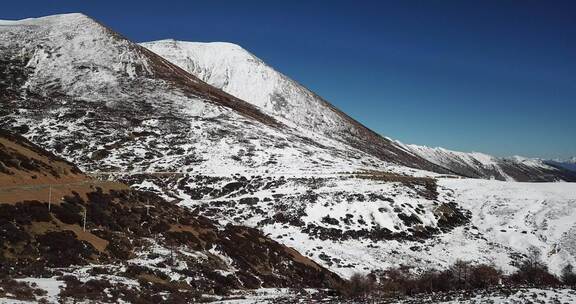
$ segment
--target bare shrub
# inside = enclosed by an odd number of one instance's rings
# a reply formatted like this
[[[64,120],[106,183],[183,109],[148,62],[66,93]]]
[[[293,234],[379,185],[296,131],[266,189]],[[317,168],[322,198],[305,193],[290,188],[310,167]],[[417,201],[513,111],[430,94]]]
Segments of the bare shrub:
[[[424,293],[444,292],[467,289],[486,288],[500,284],[503,276],[502,271],[492,266],[482,264],[473,266],[470,262],[458,261],[446,270],[440,271],[431,269],[419,274],[411,273],[410,269],[406,268],[392,269],[382,272],[379,277],[379,283],[377,287],[378,293],[386,297],[391,297]]]
[[[0,298],[7,297],[19,300],[31,301],[35,301],[35,294],[43,295],[42,293],[36,292],[34,288],[32,288],[29,284],[25,282],[21,282],[11,279],[5,279],[0,281]]]
[[[502,281],[503,275],[502,271],[490,265],[481,264],[470,267],[470,275],[468,281],[469,287],[476,289],[484,289],[493,286],[499,285]]]
[[[359,299],[364,299],[370,296],[374,291],[376,286],[374,277],[371,275],[365,275],[357,273],[354,273],[349,280],[338,287],[339,292],[344,296],[348,298]]]
[[[510,284],[537,286],[554,286],[559,285],[560,281],[552,274],[548,271],[548,267],[541,261],[540,252],[537,248],[532,247],[524,260],[520,265],[518,271],[509,276],[508,280]]]
[[[576,287],[576,273],[575,273],[572,264],[568,264],[562,269],[561,276],[562,283],[573,288]]]

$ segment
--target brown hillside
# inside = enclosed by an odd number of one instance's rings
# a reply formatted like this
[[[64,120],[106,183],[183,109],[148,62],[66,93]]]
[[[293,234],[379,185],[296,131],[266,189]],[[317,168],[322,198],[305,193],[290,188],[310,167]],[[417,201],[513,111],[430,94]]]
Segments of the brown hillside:
[[[77,265],[92,266],[99,272],[137,280],[142,288],[153,286],[154,290],[177,294],[190,302],[197,301],[200,293],[221,293],[231,288],[236,289],[268,287],[329,287],[341,281],[339,277],[292,249],[270,239],[256,229],[230,225],[223,227],[217,223],[164,200],[152,193],[132,190],[120,183],[105,183],[89,178],[73,165],[45,151],[22,138],[2,131],[0,135],[0,157],[2,164],[0,195],[0,278],[51,276],[58,275],[62,268],[74,269]],[[76,286],[77,280],[66,276],[66,297],[101,301],[104,293],[92,292],[87,294]],[[136,292],[125,286],[119,287],[117,300]],[[130,262],[135,258],[155,261],[151,269],[148,262],[138,263]],[[184,275],[188,282],[170,280],[171,275]],[[170,254],[155,252],[150,248],[158,247],[170,250]],[[54,200],[48,209],[49,190],[51,186]],[[136,297],[153,297],[153,294],[137,292]],[[117,269],[126,269],[120,273]]]

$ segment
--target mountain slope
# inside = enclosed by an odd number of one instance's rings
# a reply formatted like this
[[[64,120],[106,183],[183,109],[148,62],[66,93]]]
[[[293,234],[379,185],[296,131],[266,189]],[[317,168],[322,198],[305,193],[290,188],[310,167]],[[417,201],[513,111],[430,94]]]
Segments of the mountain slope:
[[[54,155],[35,146],[22,137],[0,129],[0,187],[4,187],[15,186],[25,184],[54,184],[64,182],[76,182],[84,180],[86,178],[77,167]]]
[[[569,159],[564,161],[555,160],[551,160],[545,161],[545,163],[551,166],[564,169],[569,171],[576,172],[576,157],[573,157]]]
[[[182,171],[195,169],[210,173],[219,170],[275,170],[291,171],[293,166],[315,168],[320,163],[335,162],[349,166],[348,154],[363,154],[349,147],[340,148],[329,140],[303,136],[281,127],[273,118],[260,112],[257,108],[208,85],[149,51],[125,39],[82,14],[70,14],[18,21],[0,21],[0,89],[1,94],[0,125],[21,132],[28,138],[43,145],[89,170]]]
[[[86,298],[97,301],[115,302],[119,300],[137,302],[153,296],[147,289],[153,288],[164,293],[162,300],[185,298],[189,303],[198,301],[203,293],[225,293],[228,288],[248,289],[266,287],[329,287],[334,283],[342,282],[340,278],[299,253],[268,238],[255,229],[231,225],[223,226],[204,217],[192,214],[186,209],[167,202],[151,193],[132,190],[120,183],[94,180],[84,174],[72,164],[46,151],[23,138],[0,129],[0,278],[39,277],[49,278],[64,287],[60,297],[77,300]],[[75,290],[88,273],[90,279],[99,281],[88,292]],[[0,297],[10,296],[9,291],[2,290]],[[61,279],[57,274],[63,271],[69,275]],[[116,291],[111,293],[103,290],[96,292],[100,287]]]
[[[119,35],[82,14],[67,14],[17,21],[0,21],[3,42],[0,46],[4,57],[8,57],[12,60],[26,60],[25,68],[33,70],[27,77],[23,87],[28,93],[46,96],[60,90],[81,100],[95,101],[104,96],[122,98],[135,94],[126,90],[133,91],[136,87],[128,86],[134,82],[143,85],[148,84],[152,86],[148,92],[153,92],[158,83],[151,83],[150,79],[161,80],[167,85],[173,85],[187,94],[196,95],[210,91],[209,86],[145,49],[128,41]],[[272,124],[273,120],[263,115],[251,105],[218,90],[211,90],[209,102],[232,108],[244,115]],[[124,76],[128,81],[124,79],[118,75]]]
[[[220,99],[229,96],[215,89],[203,90],[207,85],[150,52],[124,39],[83,15],[73,14],[0,23],[0,74],[4,93],[0,101],[0,125],[20,132],[27,138],[72,161],[85,171],[111,172],[120,176],[144,176],[129,184],[143,188],[162,188],[159,194],[212,219],[230,224],[257,227],[272,226],[285,210],[288,223],[300,229],[308,208],[323,208],[310,192],[320,183],[330,185],[322,201],[347,205],[354,224],[340,231],[346,236],[364,235],[368,238],[411,238],[417,235],[432,236],[447,228],[444,213],[459,215],[455,205],[435,210],[449,199],[436,202],[432,180],[413,176],[433,176],[433,173],[390,164],[342,142],[280,122],[241,101],[226,103]],[[332,184],[342,182],[363,185],[363,179],[354,175],[363,168],[386,173],[380,177],[396,189],[401,201],[421,198],[422,207],[406,203],[394,210],[388,206],[391,199],[383,196],[377,182],[359,190],[357,195],[344,195]],[[307,220],[308,234],[321,236],[332,231],[315,212]],[[299,190],[281,188],[283,192],[294,192],[294,196],[283,200],[272,192],[283,185],[287,176],[295,181],[290,184]],[[365,213],[362,205],[353,203],[367,198],[381,207]],[[261,201],[249,196],[259,188],[266,191]],[[236,202],[245,207],[235,216],[228,215]],[[210,198],[234,200],[228,204],[211,204]],[[393,219],[389,226],[381,221],[387,217]],[[386,215],[370,219],[372,213]],[[370,227],[363,227],[361,222],[370,222]],[[286,210],[292,203],[299,207]]]
[[[436,166],[397,147],[389,140],[375,133],[350,117],[314,93],[270,67],[249,52],[236,45],[228,43],[201,43],[165,40],[155,42],[143,43],[142,45],[213,86],[255,105],[287,124],[294,125],[337,140],[357,148],[383,160],[415,168],[445,173],[445,169]]]
[[[288,124],[292,124],[349,144],[379,158],[409,166],[441,173],[453,173],[469,177],[482,178],[494,178],[502,180],[535,181],[576,180],[576,176],[565,171],[542,163],[531,163],[509,159],[498,159],[478,154],[470,154],[398,143],[382,137],[363,126],[309,90],[270,67],[261,60],[239,46],[228,43],[204,43],[162,40],[140,44],[210,84],[259,107],[265,112]],[[420,161],[423,158],[434,165]]]
[[[136,188],[155,191],[160,195],[214,221],[263,229],[295,229],[314,239],[361,239],[365,246],[374,240],[430,238],[467,222],[457,205],[448,197],[436,197],[433,173],[391,164],[342,142],[286,123],[254,111],[249,112],[233,103],[224,104],[214,95],[217,89],[201,90],[206,85],[150,52],[146,51],[81,15],[66,15],[0,23],[0,74],[4,93],[0,100],[0,125],[17,131],[27,138],[72,161],[84,170],[119,176]],[[339,208],[338,218],[329,218],[324,215],[331,208]],[[332,226],[341,220],[350,224],[336,229]],[[331,265],[345,265],[346,260]],[[397,197],[389,197],[385,190]],[[325,193],[314,193],[322,188]]]
[[[576,203],[576,183],[523,183],[494,181],[445,179],[438,184],[454,190],[456,200],[460,202],[462,207],[470,211],[472,215],[471,221],[482,235],[492,243],[483,255],[491,256],[491,260],[505,268],[510,268],[506,265],[506,259],[514,258],[514,251],[525,255],[530,248],[536,248],[542,255],[543,259],[553,273],[560,274],[561,269],[567,264],[576,264],[576,211],[574,207]],[[479,244],[471,243],[461,247],[461,250],[478,250]],[[501,253],[508,251],[508,256]]]

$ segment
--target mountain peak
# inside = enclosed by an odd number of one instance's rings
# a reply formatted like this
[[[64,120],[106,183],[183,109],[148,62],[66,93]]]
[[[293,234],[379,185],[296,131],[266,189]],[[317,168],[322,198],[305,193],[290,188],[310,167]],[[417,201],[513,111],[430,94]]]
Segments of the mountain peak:
[[[236,65],[241,62],[258,62],[265,66],[258,58],[238,44],[227,42],[198,42],[182,41],[170,39],[140,43],[144,47],[157,52],[174,63],[181,67],[186,67],[183,69],[188,70],[194,62],[202,61],[215,66],[224,66],[228,67],[232,65]],[[198,60],[189,60],[193,58]]]
[[[82,22],[90,21],[97,25],[97,22],[88,16],[82,13],[67,13],[63,14],[60,14],[45,16],[30,18],[23,19],[19,20],[0,20],[0,26],[5,25],[12,25],[23,24],[21,25],[30,24],[48,24],[52,23],[67,24]]]
[[[48,94],[55,88],[61,88],[67,91],[70,95],[87,100],[99,99],[102,95],[121,94],[117,84],[121,75],[128,75],[132,77],[151,74],[150,61],[139,51],[139,47],[84,14],[78,13],[72,13],[5,22],[0,27],[0,44],[12,58],[19,52],[25,51],[26,67],[32,70],[24,86],[29,89],[42,95]]]
[[[142,45],[169,45],[181,47],[187,46],[198,47],[210,48],[215,49],[215,48],[232,50],[240,50],[249,53],[249,52],[239,45],[234,43],[228,42],[222,42],[218,41],[210,42],[197,42],[176,40],[172,38],[167,38],[169,39],[164,39],[155,41],[147,42],[143,42]]]

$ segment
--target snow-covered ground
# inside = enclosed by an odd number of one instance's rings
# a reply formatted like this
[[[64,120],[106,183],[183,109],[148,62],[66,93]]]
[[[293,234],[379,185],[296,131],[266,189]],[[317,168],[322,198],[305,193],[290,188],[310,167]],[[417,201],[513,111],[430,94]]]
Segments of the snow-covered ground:
[[[460,207],[471,212],[470,223],[424,240],[373,240],[361,237],[354,239],[337,240],[312,237],[299,227],[282,223],[274,223],[260,227],[270,236],[312,258],[340,275],[347,277],[356,272],[368,272],[379,269],[403,266],[441,268],[449,266],[459,259],[479,263],[493,264],[511,273],[515,268],[511,265],[532,247],[537,248],[552,272],[557,273],[568,263],[576,264],[576,183],[526,183],[465,179],[439,179],[439,202],[447,202],[453,199]],[[355,198],[350,201],[339,199],[335,192],[325,196],[320,193],[329,193],[330,184],[315,190],[321,194],[315,202],[306,206],[302,219],[305,223],[331,227],[320,219],[327,215],[341,221],[347,213],[352,221],[350,226],[341,222],[344,231],[381,226],[404,231],[408,229],[393,211],[395,204],[408,214],[415,211],[408,206],[425,205],[424,212],[419,216],[424,223],[434,225],[434,217],[427,220],[425,216],[434,214],[434,201],[422,199],[400,186],[391,191],[392,184],[344,179],[331,182],[334,187],[350,194],[361,193],[368,196],[381,190],[383,194],[392,196],[394,203],[379,199],[372,201]],[[244,224],[255,225],[259,216],[254,220],[249,218]],[[303,191],[293,187],[292,193]],[[357,219],[364,219],[361,225],[357,223]],[[346,188],[347,184],[358,192]]]
[[[36,289],[44,290],[47,293],[38,297],[35,299],[45,301],[45,303],[58,303],[59,293],[60,295],[61,290],[65,285],[64,281],[60,281],[55,278],[24,278],[16,280],[20,282],[24,282]],[[7,298],[0,298],[0,304],[36,303],[36,301],[29,301],[19,300]]]
[[[516,288],[509,290],[504,288],[485,291],[479,290],[464,292],[436,293],[437,294],[409,296],[397,298],[387,298],[363,300],[349,300],[328,295],[321,290],[309,289],[263,288],[255,290],[232,290],[228,296],[221,296],[205,295],[203,301],[207,303],[222,304],[281,304],[304,303],[351,304],[375,303],[388,304],[394,303],[403,304],[524,304],[529,303],[552,304],[565,304],[576,303],[576,290],[571,289],[555,288],[544,289],[538,288]],[[4,298],[0,298],[0,304],[18,304],[37,303],[37,301],[27,301]],[[58,296],[40,297],[39,299],[44,299],[45,303],[59,303]],[[60,284],[60,281],[55,281],[48,284]],[[39,288],[47,290],[40,283]],[[80,303],[93,303],[88,300]],[[39,281],[39,279],[31,279],[31,281]]]
[[[472,212],[472,222],[486,238],[497,244],[522,253],[528,253],[528,248],[534,247],[539,249],[544,260],[548,262],[551,271],[557,274],[566,263],[576,264],[576,183],[525,183],[492,181],[468,179],[464,180],[442,179],[439,184],[454,190],[456,201],[463,207]],[[500,260],[498,264],[504,264]]]
[[[399,182],[363,179],[347,175],[334,174],[330,176],[265,176],[246,180],[234,191],[223,193],[216,189],[227,188],[239,182],[240,177],[184,178],[184,183],[190,188],[183,188],[170,195],[182,199],[181,204],[223,222],[257,227],[276,240],[291,247],[344,277],[348,277],[357,272],[366,273],[376,270],[407,266],[416,269],[448,267],[459,259],[479,263],[493,264],[507,272],[515,271],[514,266],[531,247],[537,248],[552,272],[557,273],[567,263],[575,264],[576,183],[526,183],[468,179],[438,178],[437,197],[429,197],[421,187]],[[455,203],[469,218],[469,222],[445,231],[414,239],[412,235],[423,227],[438,228],[438,212],[451,203]],[[395,237],[380,237],[379,229],[387,229]],[[417,222],[405,221],[407,216],[417,218]],[[195,189],[204,189],[201,195]],[[138,187],[153,183],[148,181]],[[155,189],[171,186],[151,187]]]
[[[537,303],[547,304],[570,303],[576,303],[576,291],[569,289],[547,289],[527,288],[525,289],[515,290],[510,295],[492,294],[482,294],[476,295],[468,299],[462,299],[464,298],[446,301],[440,301],[436,303],[449,304],[514,304]]]
[[[227,299],[217,300],[212,303],[225,304],[251,304],[258,303],[262,304],[301,303],[357,304],[371,303],[390,304],[394,303],[401,304],[524,304],[529,303],[552,304],[567,304],[576,303],[576,290],[557,288],[544,289],[536,288],[523,288],[507,289],[503,288],[486,291],[478,290],[474,291],[462,292],[439,293],[427,295],[408,296],[396,298],[381,298],[361,300],[349,300],[331,297],[323,294],[316,290],[303,290],[299,291],[283,289],[263,289],[255,291],[238,291]]]

